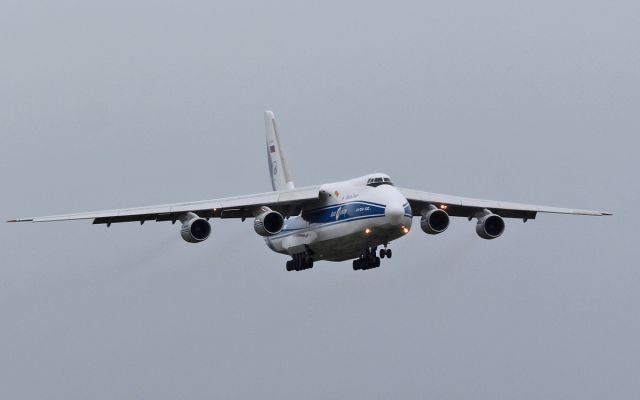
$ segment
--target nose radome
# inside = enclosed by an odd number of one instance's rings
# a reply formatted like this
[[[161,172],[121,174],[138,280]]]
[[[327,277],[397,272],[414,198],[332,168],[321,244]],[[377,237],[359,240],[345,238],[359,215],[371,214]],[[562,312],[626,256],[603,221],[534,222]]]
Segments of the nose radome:
[[[404,209],[399,202],[393,202],[386,205],[385,211],[385,216],[391,223],[396,224],[400,223],[402,218],[404,214]]]

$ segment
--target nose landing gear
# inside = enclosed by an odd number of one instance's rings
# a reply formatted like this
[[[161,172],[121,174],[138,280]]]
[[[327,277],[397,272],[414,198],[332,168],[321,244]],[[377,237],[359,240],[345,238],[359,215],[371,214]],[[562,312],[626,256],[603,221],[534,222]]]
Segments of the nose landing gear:
[[[379,253],[379,257],[381,258],[385,258],[385,256],[390,259],[392,257],[392,253],[391,249],[390,249],[384,248],[386,249],[380,249]]]

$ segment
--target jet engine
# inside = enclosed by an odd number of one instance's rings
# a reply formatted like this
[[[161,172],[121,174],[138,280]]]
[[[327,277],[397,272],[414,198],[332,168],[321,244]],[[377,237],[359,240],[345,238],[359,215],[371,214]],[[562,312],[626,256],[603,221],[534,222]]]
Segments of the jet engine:
[[[259,235],[264,236],[270,236],[279,233],[282,229],[284,225],[284,217],[279,212],[271,210],[267,207],[263,207],[260,211],[260,213],[256,215],[254,222],[254,229]]]
[[[448,228],[449,222],[449,216],[445,210],[439,209],[432,205],[428,211],[423,213],[420,224],[423,231],[428,234],[438,234],[444,232]]]
[[[505,225],[504,220],[499,216],[492,213],[488,213],[478,218],[478,221],[476,225],[476,232],[481,238],[488,239],[494,239],[502,235],[503,231],[504,233]]]
[[[211,232],[211,227],[209,222],[203,218],[198,217],[195,213],[187,213],[181,220],[182,224],[181,231],[181,235],[184,240],[190,243],[198,243],[207,239]]]

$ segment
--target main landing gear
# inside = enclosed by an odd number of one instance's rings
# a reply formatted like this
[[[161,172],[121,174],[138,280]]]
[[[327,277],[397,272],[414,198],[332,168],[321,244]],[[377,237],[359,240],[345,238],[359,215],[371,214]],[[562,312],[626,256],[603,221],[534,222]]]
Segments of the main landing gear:
[[[300,271],[312,268],[313,266],[313,259],[306,253],[300,253],[298,254],[294,254],[292,260],[286,261],[286,271]]]
[[[386,244],[384,249],[380,249],[378,257],[377,254],[377,247],[372,247],[368,249],[357,259],[353,260],[353,270],[366,270],[379,267],[381,263],[381,258],[391,258],[392,254],[391,250],[386,248]]]

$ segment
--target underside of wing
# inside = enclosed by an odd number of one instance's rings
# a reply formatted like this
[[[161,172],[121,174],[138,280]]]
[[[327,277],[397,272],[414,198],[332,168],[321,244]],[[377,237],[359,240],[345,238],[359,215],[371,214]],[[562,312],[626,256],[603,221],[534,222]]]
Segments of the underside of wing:
[[[398,188],[409,202],[414,216],[420,216],[432,206],[445,210],[451,216],[472,218],[484,210],[489,210],[493,213],[505,218],[516,218],[525,220],[534,219],[539,212],[546,213],[598,216],[611,215],[609,212],[563,208],[535,205],[489,200],[469,198],[426,192],[403,188]]]
[[[7,222],[44,222],[93,219],[93,224],[107,224],[123,222],[166,221],[176,221],[184,214],[190,212],[195,214],[202,218],[246,218],[253,217],[258,209],[262,207],[268,207],[279,212],[284,216],[295,215],[299,213],[304,204],[310,203],[319,198],[319,186],[309,187],[282,191],[278,191],[241,196],[201,201],[132,208],[37,217],[15,219]]]

